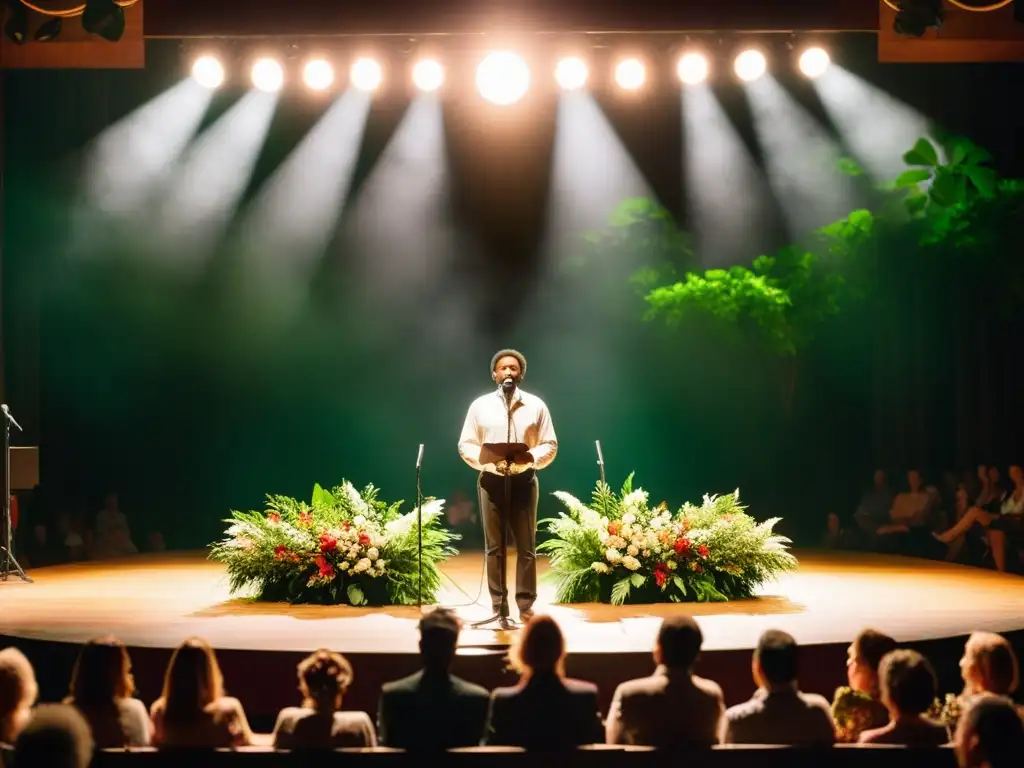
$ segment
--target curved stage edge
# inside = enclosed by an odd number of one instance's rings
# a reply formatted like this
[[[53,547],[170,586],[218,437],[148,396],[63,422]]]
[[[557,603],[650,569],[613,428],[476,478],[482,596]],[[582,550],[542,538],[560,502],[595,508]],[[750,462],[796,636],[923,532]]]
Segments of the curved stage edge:
[[[79,642],[101,634],[115,633],[130,647],[140,696],[149,703],[159,695],[162,671],[173,647],[189,635],[205,636],[217,650],[229,691],[242,699],[257,728],[296,698],[295,664],[309,651],[325,646],[345,653],[355,666],[356,678],[344,706],[374,712],[380,683],[417,670],[417,607],[376,608],[331,607],[258,603],[229,595],[224,569],[200,552],[137,556],[125,559],[32,570],[33,585],[14,578],[0,584],[0,645],[14,644],[26,651],[36,666],[45,700],[63,695]],[[787,630],[803,645],[801,687],[827,695],[844,681],[846,648],[859,630],[870,625],[928,654],[938,670],[942,691],[959,691],[957,663],[967,633],[981,629],[1007,634],[1019,649],[1024,641],[1024,581],[1020,577],[932,561],[861,553],[796,551],[801,568],[764,587],[758,599],[728,603],[627,606],[553,604],[554,588],[542,578],[537,610],[555,616],[564,630],[569,651],[568,674],[598,682],[605,707],[619,681],[651,673],[651,651],[661,618],[683,610],[697,617],[706,638],[698,672],[720,682],[730,705],[751,695],[750,653],[765,628]],[[462,633],[455,673],[491,688],[515,680],[505,669],[505,652],[513,633],[467,628]],[[482,552],[466,552],[446,563],[441,603],[455,609],[467,623],[489,616],[489,601],[482,580]]]

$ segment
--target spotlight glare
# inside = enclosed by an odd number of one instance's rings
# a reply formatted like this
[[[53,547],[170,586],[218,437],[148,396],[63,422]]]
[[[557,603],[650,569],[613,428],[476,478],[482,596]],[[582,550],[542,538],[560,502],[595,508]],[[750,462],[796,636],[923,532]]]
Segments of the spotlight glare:
[[[828,68],[830,64],[830,56],[825,50],[819,47],[813,47],[804,51],[801,55],[799,61],[799,65],[800,69],[805,76],[813,79],[821,76]]]
[[[212,56],[205,55],[198,58],[194,63],[192,69],[192,76],[197,83],[204,88],[212,90],[217,88],[223,83],[225,76],[224,68],[218,59]]]
[[[305,65],[303,73],[303,78],[306,85],[312,90],[321,91],[328,89],[334,83],[334,72],[330,63],[323,59],[315,59],[310,61]]]
[[[445,73],[442,67],[438,62],[431,59],[425,59],[416,63],[413,69],[412,74],[413,81],[417,88],[426,92],[430,92],[435,91],[443,85]]]
[[[576,90],[582,88],[588,80],[588,69],[584,61],[577,57],[568,57],[562,59],[557,63],[554,74],[556,82],[563,90]]]
[[[280,64],[272,59],[264,58],[257,61],[252,68],[251,77],[254,87],[265,92],[276,92],[282,87],[284,79],[284,73]]]
[[[382,78],[382,70],[379,64],[371,58],[360,58],[353,63],[350,75],[352,84],[355,88],[365,91],[373,91],[381,84]]]
[[[751,82],[762,76],[766,72],[767,64],[765,57],[760,51],[751,49],[742,52],[737,57],[734,64],[735,73],[742,80],[746,82]]]
[[[678,62],[677,71],[678,76],[683,83],[689,85],[696,85],[702,83],[707,79],[709,72],[709,64],[707,59],[703,54],[692,52],[682,56]]]
[[[635,58],[630,58],[622,60],[618,63],[615,69],[615,80],[620,87],[625,90],[637,90],[644,84],[646,76],[645,68],[641,61]]]
[[[522,99],[530,85],[530,71],[525,61],[515,53],[501,51],[489,54],[483,59],[477,69],[476,82],[479,93],[487,100],[499,106],[508,106]]]

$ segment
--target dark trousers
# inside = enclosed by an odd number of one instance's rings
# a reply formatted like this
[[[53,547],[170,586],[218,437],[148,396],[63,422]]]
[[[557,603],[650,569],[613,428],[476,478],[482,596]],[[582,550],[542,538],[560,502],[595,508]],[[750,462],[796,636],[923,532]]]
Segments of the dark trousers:
[[[485,472],[480,475],[478,482],[478,495],[484,530],[488,583],[492,604],[496,611],[507,598],[505,575],[500,572],[498,556],[501,546],[501,523],[505,519],[509,535],[508,540],[516,543],[516,601],[520,610],[531,608],[537,596],[536,534],[539,487],[535,472],[531,470],[522,474],[509,477],[510,503],[506,510],[506,481],[504,477]]]

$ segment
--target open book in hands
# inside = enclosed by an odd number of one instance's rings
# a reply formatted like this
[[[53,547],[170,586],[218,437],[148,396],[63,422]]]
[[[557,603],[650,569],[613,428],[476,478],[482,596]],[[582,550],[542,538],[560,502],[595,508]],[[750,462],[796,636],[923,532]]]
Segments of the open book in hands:
[[[534,463],[533,457],[529,452],[529,447],[524,443],[485,443],[481,445],[480,462],[483,466],[493,465],[498,473],[504,473],[507,467],[510,474],[519,474],[533,467]]]

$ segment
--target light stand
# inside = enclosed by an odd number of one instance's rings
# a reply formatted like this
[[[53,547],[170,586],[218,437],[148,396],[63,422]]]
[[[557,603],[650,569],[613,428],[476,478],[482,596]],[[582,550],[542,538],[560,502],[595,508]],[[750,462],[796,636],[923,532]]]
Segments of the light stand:
[[[423,551],[422,512],[423,499],[421,487],[421,477],[422,463],[424,451],[424,444],[419,444],[418,454],[416,462],[416,497],[417,519],[418,541],[418,561],[417,606],[422,609],[422,589],[423,567],[422,561]]]
[[[27,576],[15,558],[13,552],[13,526],[11,513],[10,428],[12,424],[23,431],[11,413],[7,405],[3,404],[1,408],[4,424],[5,485],[3,529],[3,538],[0,542],[0,580],[7,581],[10,573],[16,573],[26,582],[32,583],[32,579]]]

